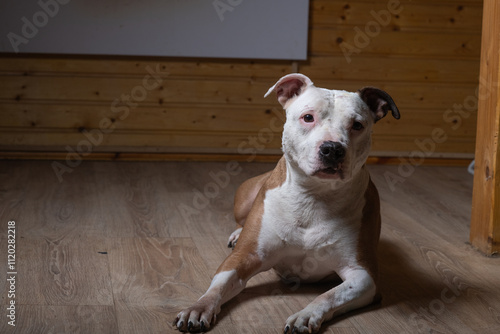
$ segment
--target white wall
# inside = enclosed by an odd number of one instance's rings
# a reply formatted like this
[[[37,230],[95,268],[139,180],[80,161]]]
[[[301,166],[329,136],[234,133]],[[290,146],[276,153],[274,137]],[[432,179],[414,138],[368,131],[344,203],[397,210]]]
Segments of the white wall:
[[[35,0],[1,0],[0,5],[0,52],[68,54],[166,56],[278,59],[306,59],[309,0]]]

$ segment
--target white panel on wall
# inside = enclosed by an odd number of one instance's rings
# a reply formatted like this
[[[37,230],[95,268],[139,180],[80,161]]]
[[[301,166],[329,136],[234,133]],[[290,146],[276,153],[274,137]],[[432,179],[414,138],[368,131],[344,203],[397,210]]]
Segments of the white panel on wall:
[[[1,0],[0,5],[0,52],[68,54],[119,55],[202,57],[279,59],[302,60],[307,56],[308,18],[309,0],[37,0]]]

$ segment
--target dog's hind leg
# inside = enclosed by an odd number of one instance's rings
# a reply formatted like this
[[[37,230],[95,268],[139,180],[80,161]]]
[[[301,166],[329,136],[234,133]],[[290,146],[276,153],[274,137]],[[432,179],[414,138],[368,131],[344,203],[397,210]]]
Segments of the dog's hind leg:
[[[272,171],[265,173],[247,180],[237,189],[234,200],[234,217],[238,227],[230,236],[228,242],[228,247],[234,248],[244,225],[247,217],[254,203],[256,197],[262,187],[271,174]]]

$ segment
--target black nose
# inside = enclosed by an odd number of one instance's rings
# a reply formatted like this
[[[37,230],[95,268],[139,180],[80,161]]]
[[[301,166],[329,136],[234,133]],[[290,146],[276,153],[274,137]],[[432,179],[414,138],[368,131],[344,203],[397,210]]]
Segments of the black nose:
[[[325,163],[335,163],[342,162],[346,152],[343,146],[339,142],[327,141],[320,146],[319,151],[320,156]]]

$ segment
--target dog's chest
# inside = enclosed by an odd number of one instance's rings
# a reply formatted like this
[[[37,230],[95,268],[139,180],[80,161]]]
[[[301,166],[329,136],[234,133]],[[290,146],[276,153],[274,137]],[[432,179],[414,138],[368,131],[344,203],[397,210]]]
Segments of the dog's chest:
[[[266,193],[264,204],[264,211],[258,245],[261,252],[270,254],[275,260],[273,267],[284,279],[295,277],[305,281],[316,281],[335,276],[341,268],[355,264],[357,256],[364,198],[352,205],[345,205],[345,198],[321,200],[316,197],[308,196],[283,187],[270,190]],[[352,198],[348,202],[352,203]]]
[[[359,233],[361,218],[361,210],[351,206],[346,207],[343,202],[344,198],[333,198],[321,199],[292,191],[286,187],[269,190],[266,195],[259,243],[269,248],[297,248],[302,251],[312,251],[327,248],[342,248],[347,252],[350,244],[356,243]]]

